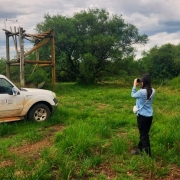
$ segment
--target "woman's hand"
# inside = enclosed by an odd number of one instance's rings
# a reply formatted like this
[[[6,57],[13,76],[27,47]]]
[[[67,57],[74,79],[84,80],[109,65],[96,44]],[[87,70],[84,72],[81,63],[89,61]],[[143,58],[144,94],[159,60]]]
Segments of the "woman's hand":
[[[137,84],[137,78],[135,79],[134,80],[133,86],[136,87],[138,83],[139,84],[138,82]]]

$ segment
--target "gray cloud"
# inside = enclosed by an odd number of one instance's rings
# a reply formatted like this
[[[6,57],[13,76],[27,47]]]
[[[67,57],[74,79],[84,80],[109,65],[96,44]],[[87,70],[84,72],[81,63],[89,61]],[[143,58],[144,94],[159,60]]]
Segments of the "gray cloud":
[[[21,15],[16,12],[10,12],[4,11],[0,11],[0,19],[4,20],[5,19],[11,19],[18,16],[19,15]]]
[[[159,24],[162,28],[162,30],[168,33],[174,33],[180,31],[180,20],[178,21],[159,21]]]

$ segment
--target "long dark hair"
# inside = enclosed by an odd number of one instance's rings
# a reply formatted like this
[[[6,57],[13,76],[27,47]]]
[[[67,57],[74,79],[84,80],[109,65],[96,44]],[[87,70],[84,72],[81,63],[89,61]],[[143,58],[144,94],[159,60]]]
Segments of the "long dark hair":
[[[149,74],[143,74],[141,78],[141,82],[143,82],[143,84],[142,88],[147,90],[147,99],[149,99],[152,93],[151,83],[151,79]]]

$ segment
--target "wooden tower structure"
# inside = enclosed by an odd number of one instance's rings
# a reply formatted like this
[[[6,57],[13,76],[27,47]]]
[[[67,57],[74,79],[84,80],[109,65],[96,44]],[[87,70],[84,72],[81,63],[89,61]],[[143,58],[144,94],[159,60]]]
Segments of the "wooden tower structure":
[[[27,34],[25,30],[24,31],[22,27],[19,27],[16,31],[16,27],[14,27],[14,33],[10,27],[11,30],[9,31],[5,29],[2,29],[5,31],[6,39],[6,75],[10,80],[10,66],[20,66],[20,83],[23,88],[25,84],[24,75],[24,68],[25,64],[35,64],[39,66],[51,66],[52,68],[52,84],[55,84],[55,50],[54,35],[54,31],[53,29],[39,34]],[[51,42],[51,60],[40,60],[39,57],[39,53],[38,49],[48,43],[49,42]],[[11,36],[13,39],[16,53],[16,57],[15,61],[11,61],[10,58],[10,42],[9,40]],[[34,46],[29,51],[25,52],[24,51],[24,39],[28,40],[34,43]],[[26,56],[35,51],[36,51],[36,59],[34,60],[26,60]],[[18,44],[19,44],[19,48],[18,49]],[[19,43],[18,42],[17,40],[19,40]]]

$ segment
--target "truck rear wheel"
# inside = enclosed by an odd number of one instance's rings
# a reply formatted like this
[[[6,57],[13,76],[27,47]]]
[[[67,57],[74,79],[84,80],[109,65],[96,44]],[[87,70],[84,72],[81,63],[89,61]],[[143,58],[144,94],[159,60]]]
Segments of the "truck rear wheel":
[[[28,119],[30,120],[34,120],[38,122],[40,122],[44,121],[49,118],[51,114],[50,110],[48,106],[44,104],[36,104],[38,105],[34,105],[30,110],[28,114]]]

